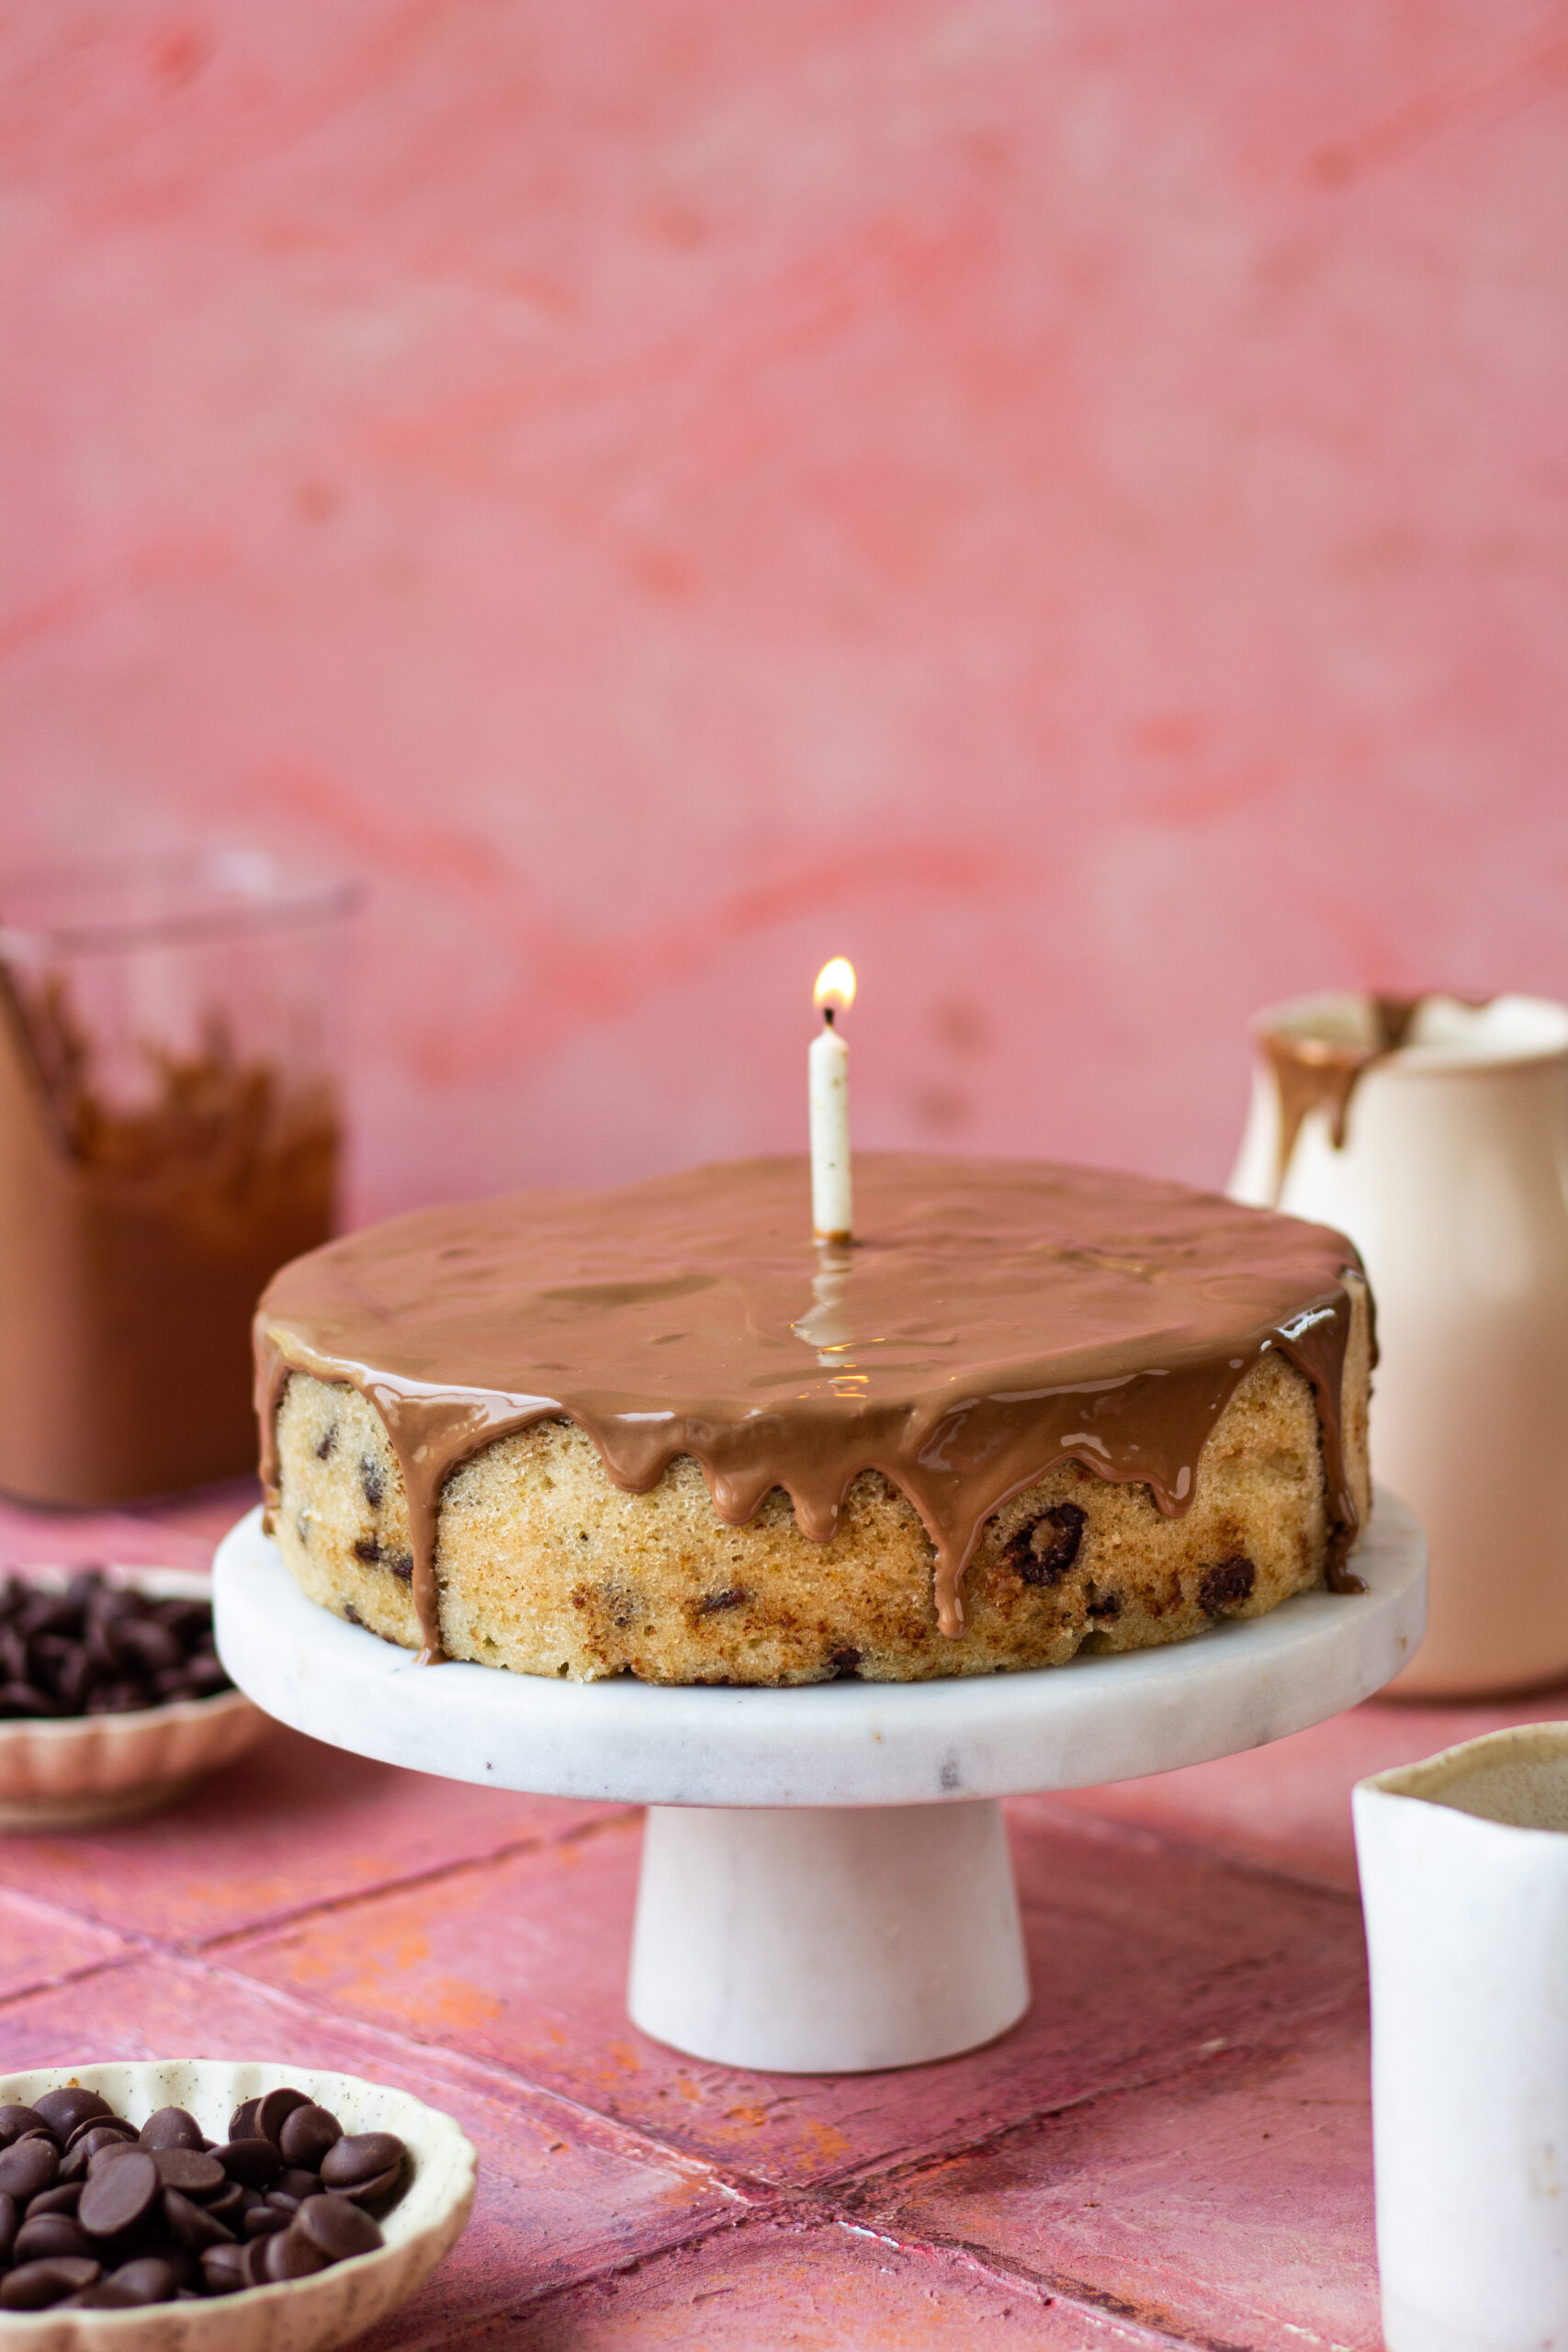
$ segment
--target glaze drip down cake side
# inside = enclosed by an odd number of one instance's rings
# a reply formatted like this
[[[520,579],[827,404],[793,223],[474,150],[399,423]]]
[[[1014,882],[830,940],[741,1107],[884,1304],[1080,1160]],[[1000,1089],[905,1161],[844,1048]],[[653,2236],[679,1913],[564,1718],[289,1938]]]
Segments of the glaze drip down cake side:
[[[1311,1586],[1353,1587],[1344,1558],[1370,1503],[1366,1440],[1371,1315],[1358,1258],[1341,1235],[1169,1183],[1064,1166],[859,1155],[856,1238],[845,1247],[812,1242],[805,1161],[775,1159],[709,1167],[608,1193],[534,1192],[409,1215],[328,1245],[281,1271],[255,1322],[268,1522],[295,1580],[313,1601],[406,1647],[542,1676],[773,1685],[859,1677],[897,1680],[1060,1665],[1082,1650],[1129,1650],[1182,1639],[1225,1617],[1259,1615]]]

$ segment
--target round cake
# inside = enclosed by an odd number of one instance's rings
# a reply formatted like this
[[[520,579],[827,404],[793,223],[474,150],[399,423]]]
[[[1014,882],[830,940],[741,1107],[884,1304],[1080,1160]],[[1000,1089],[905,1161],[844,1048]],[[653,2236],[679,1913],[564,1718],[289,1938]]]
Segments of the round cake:
[[[867,1153],[856,1157],[857,1235],[847,1246],[812,1242],[807,1163],[791,1158],[722,1164],[609,1192],[536,1191],[408,1215],[333,1242],[282,1269],[259,1306],[255,1342],[269,1528],[302,1591],[340,1616],[421,1653],[548,1676],[784,1686],[852,1675],[886,1681],[1055,1666],[1079,1653],[1168,1644],[1225,1617],[1259,1615],[1308,1587],[1356,1588],[1345,1558],[1370,1502],[1366,1430],[1371,1343],[1370,1301],[1354,1249],[1337,1233],[1178,1185],[1066,1166]]]

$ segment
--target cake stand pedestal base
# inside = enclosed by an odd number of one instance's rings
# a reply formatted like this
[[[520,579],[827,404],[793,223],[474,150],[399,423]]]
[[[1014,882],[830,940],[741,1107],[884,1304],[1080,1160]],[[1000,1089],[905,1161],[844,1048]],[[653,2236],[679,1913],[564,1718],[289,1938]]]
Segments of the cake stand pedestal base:
[[[1382,1688],[1413,1656],[1425,1621],[1425,1544],[1419,1526],[1396,1498],[1382,1492],[1355,1557],[1364,1593],[1303,1593],[1263,1618],[1233,1621],[1165,1649],[1081,1658],[1056,1669],[899,1684],[842,1682],[789,1690],[650,1686],[625,1678],[584,1685],[453,1662],[431,1668],[304,1600],[254,1512],[224,1539],[214,1567],[218,1645],[230,1676],[262,1709],[317,1739],[388,1762],[484,1785],[650,1807],[629,1983],[631,2018],[650,2035],[703,2059],[771,2072],[829,2073],[893,2067],[955,2054],[994,2038],[1022,2016],[1030,1995],[999,1798],[1156,1773],[1257,1747],[1333,1715]]]
[[[700,2058],[770,2072],[833,2072],[880,2069],[953,2055],[997,2037],[1024,2015],[1031,1995],[1010,1854],[999,1802],[985,1800],[944,1805],[829,1809],[649,1808],[632,1948],[628,2004],[632,2021],[654,2038]]]

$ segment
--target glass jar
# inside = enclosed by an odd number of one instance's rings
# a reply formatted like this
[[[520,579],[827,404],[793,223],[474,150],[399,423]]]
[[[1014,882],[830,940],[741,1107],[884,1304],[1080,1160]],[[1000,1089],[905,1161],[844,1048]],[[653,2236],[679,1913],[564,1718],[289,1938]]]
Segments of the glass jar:
[[[233,851],[47,869],[0,879],[0,1487],[31,1500],[84,1506],[175,1489],[241,1474],[255,1462],[248,1325],[259,1293],[277,1265],[328,1238],[334,1226],[342,1131],[336,1049],[347,919],[358,899],[354,884],[293,877],[262,854]]]

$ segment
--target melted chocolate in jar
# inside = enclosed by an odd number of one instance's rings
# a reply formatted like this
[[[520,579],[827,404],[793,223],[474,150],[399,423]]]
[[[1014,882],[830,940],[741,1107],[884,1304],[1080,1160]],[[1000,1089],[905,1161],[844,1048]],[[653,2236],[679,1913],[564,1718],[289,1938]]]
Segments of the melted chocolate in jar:
[[[1278,1349],[1311,1380],[1318,1401],[1332,1528],[1330,1584],[1354,1589],[1342,1564],[1358,1522],[1340,1448],[1340,1398],[1356,1253],[1338,1234],[1176,1185],[1063,1166],[863,1154],[855,1161],[860,1230],[848,1247],[811,1241],[807,1163],[791,1158],[713,1166],[610,1193],[538,1192],[419,1212],[338,1241],[281,1271],[257,1312],[257,1397],[269,1499],[276,1502],[276,1410],[291,1368],[355,1385],[381,1416],[409,1489],[417,1608],[427,1657],[440,1656],[434,1543],[439,1492],[451,1469],[497,1437],[561,1414],[585,1429],[617,1487],[647,1492],[679,1455],[698,1460],[720,1518],[743,1524],[774,1487],[787,1489],[803,1532],[828,1540],[854,1477],[875,1468],[907,1495],[931,1537],[938,1620],[949,1635],[963,1628],[962,1577],[987,1520],[1003,1502],[1066,1459],[1114,1481],[1145,1481],[1168,1516],[1190,1505],[1201,1448],[1236,1386],[1267,1349]]]
[[[0,1487],[40,1501],[87,1505],[239,1475],[254,1460],[248,1331],[256,1296],[275,1269],[332,1231],[338,1132],[330,1102],[288,1101],[272,1068],[237,1060],[216,1028],[202,1054],[160,1060],[149,1098],[134,1110],[110,1106],[94,1087],[91,1053],[58,979],[28,991],[0,965]]]

